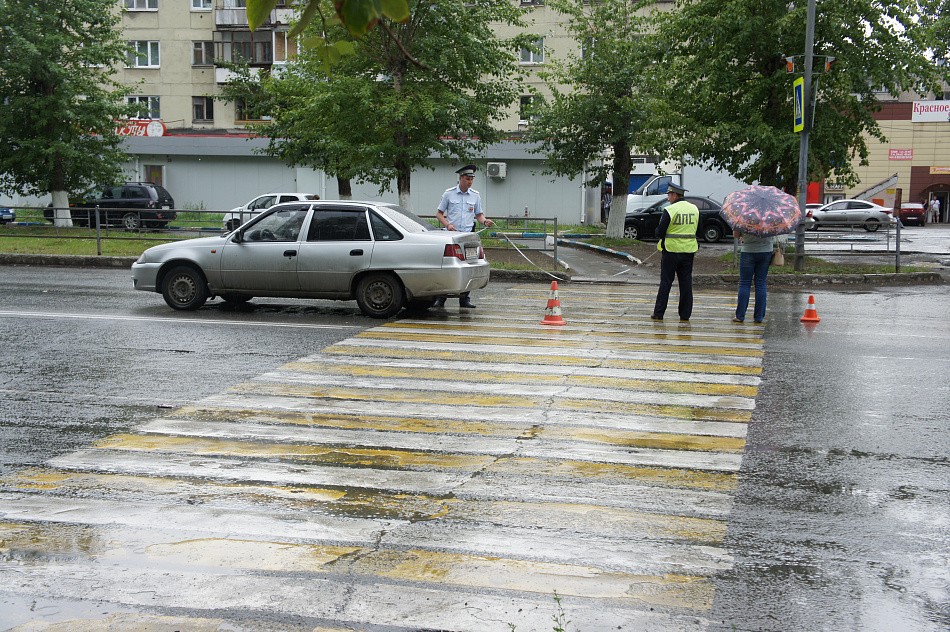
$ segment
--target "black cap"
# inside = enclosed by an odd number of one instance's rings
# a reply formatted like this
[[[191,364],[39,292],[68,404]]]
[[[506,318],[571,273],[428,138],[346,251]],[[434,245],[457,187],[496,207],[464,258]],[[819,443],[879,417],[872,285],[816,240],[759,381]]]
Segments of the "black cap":
[[[670,183],[668,187],[669,191],[681,196],[688,190],[677,184]]]
[[[477,170],[476,164],[468,164],[461,168],[455,172],[461,176],[464,175],[470,175],[474,176],[474,175]]]

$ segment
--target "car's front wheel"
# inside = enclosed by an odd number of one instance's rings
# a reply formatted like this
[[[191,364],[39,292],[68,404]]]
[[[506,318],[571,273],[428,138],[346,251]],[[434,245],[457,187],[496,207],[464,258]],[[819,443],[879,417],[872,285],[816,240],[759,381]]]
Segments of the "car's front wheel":
[[[703,227],[703,238],[705,242],[710,243],[718,242],[723,236],[723,228],[717,224],[709,223]]]
[[[635,224],[631,224],[624,225],[624,237],[628,239],[639,239],[640,235],[639,227]]]
[[[138,213],[127,212],[122,217],[122,224],[125,230],[132,232],[137,231],[140,229],[142,223]]]
[[[880,226],[880,223],[877,219],[870,218],[865,221],[864,225],[864,229],[869,232],[874,232],[878,230]]]
[[[209,296],[205,279],[200,271],[190,266],[176,266],[165,275],[162,284],[162,294],[167,304],[175,310],[196,310],[206,303]]]
[[[375,318],[388,318],[398,313],[404,304],[404,290],[400,281],[392,273],[374,273],[364,276],[357,284],[356,299],[359,307],[365,315]]]

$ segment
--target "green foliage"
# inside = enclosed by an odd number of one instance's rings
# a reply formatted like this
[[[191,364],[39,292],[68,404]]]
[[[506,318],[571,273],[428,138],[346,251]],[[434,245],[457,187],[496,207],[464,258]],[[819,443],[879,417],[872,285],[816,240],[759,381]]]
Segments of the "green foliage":
[[[785,57],[805,53],[806,2],[792,4],[778,0],[678,0],[675,10],[657,15],[650,43],[658,53],[660,75],[656,85],[661,89],[653,122],[655,134],[651,144],[670,157],[712,164],[747,182],[756,181],[794,193],[797,189],[800,138],[793,130],[792,82],[797,75],[787,73]],[[892,95],[911,89],[923,94],[939,88],[939,80],[947,78],[946,68],[938,68],[931,60],[929,50],[947,51],[935,28],[937,2],[919,3],[914,0],[817,0],[814,53],[838,58],[829,73],[820,75],[813,129],[809,138],[809,180],[833,176],[838,183],[852,186],[859,181],[852,167],[853,160],[867,165],[867,137],[884,138],[872,114],[879,106],[876,90],[883,89]]]
[[[305,3],[300,24],[292,33],[292,37],[299,35],[314,18],[318,17],[324,26],[335,18],[355,37],[361,37],[369,31],[384,17],[397,21],[406,21],[409,16],[409,4],[407,0],[334,0],[333,9],[329,5],[321,6],[321,0],[310,0]],[[276,5],[276,0],[247,0],[248,20],[252,30],[262,25]]]
[[[120,167],[127,160],[115,131],[115,120],[130,112],[123,99],[131,90],[112,79],[112,67],[127,62],[128,46],[116,28],[118,21],[113,4],[99,0],[6,0],[0,4],[0,107],[0,190],[6,193],[42,195],[50,191],[82,191],[93,185],[114,182],[121,178]]]
[[[497,39],[492,28],[498,24],[521,24],[521,11],[506,0],[482,0],[471,6],[454,0],[414,1],[409,4],[410,13],[405,23],[386,22],[386,28],[372,30],[359,39],[352,38],[339,26],[329,33],[352,48],[353,54],[340,54],[338,66],[329,74],[326,48],[318,45],[305,49],[282,74],[255,79],[246,73],[225,90],[227,98],[252,98],[257,108],[271,116],[271,122],[253,128],[271,139],[267,152],[292,164],[306,164],[340,178],[354,178],[379,184],[382,190],[395,178],[401,195],[409,195],[411,170],[418,167],[429,168],[432,153],[451,159],[469,160],[475,151],[502,137],[495,124],[519,92],[511,77],[516,73],[515,42]],[[317,40],[324,36],[323,25],[306,33]]]
[[[604,0],[598,3],[586,3],[581,0],[550,0],[549,5],[567,18],[567,32],[583,45],[583,50],[568,56],[567,60],[554,60],[543,76],[553,96],[535,107],[528,138],[538,143],[546,158],[546,173],[574,176],[586,172],[590,186],[600,185],[612,174],[614,191],[627,191],[633,153],[643,151],[647,140],[645,129],[650,124],[651,98],[649,89],[654,69],[649,50],[643,47],[641,33],[646,29],[642,9],[653,3],[622,0]],[[618,195],[613,198],[606,234],[616,237],[622,236],[627,196]],[[607,147],[612,158],[601,163]]]

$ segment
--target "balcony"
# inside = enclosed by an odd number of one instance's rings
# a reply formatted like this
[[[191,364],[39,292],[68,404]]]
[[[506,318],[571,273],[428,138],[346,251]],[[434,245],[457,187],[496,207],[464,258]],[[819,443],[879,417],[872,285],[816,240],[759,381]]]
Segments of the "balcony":
[[[228,8],[220,8],[215,10],[215,24],[217,28],[226,30],[243,29],[249,29],[247,19],[246,8],[240,7],[230,7]],[[265,29],[272,28],[276,25],[288,25],[294,16],[294,9],[283,7],[278,7],[271,11],[267,19],[261,27]]]

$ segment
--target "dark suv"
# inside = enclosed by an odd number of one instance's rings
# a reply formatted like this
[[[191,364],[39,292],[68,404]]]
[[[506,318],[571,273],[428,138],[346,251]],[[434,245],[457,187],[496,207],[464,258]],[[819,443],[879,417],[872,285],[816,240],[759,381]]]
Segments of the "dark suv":
[[[655,232],[660,222],[663,210],[670,204],[668,200],[662,200],[645,209],[629,213],[625,217],[624,237],[629,239],[648,240],[656,239]],[[710,244],[719,241],[727,234],[731,234],[731,230],[720,215],[721,205],[708,197],[686,196],[685,200],[696,205],[699,211],[702,224],[701,238]]]
[[[70,210],[73,223],[79,226],[95,225],[95,215],[93,211],[98,206],[100,224],[121,226],[130,231],[136,231],[143,227],[162,228],[178,216],[174,211],[174,200],[167,190],[160,185],[144,182],[129,182],[119,185],[106,187],[75,203],[70,202]],[[53,210],[50,205],[44,212],[46,220],[53,221]]]

